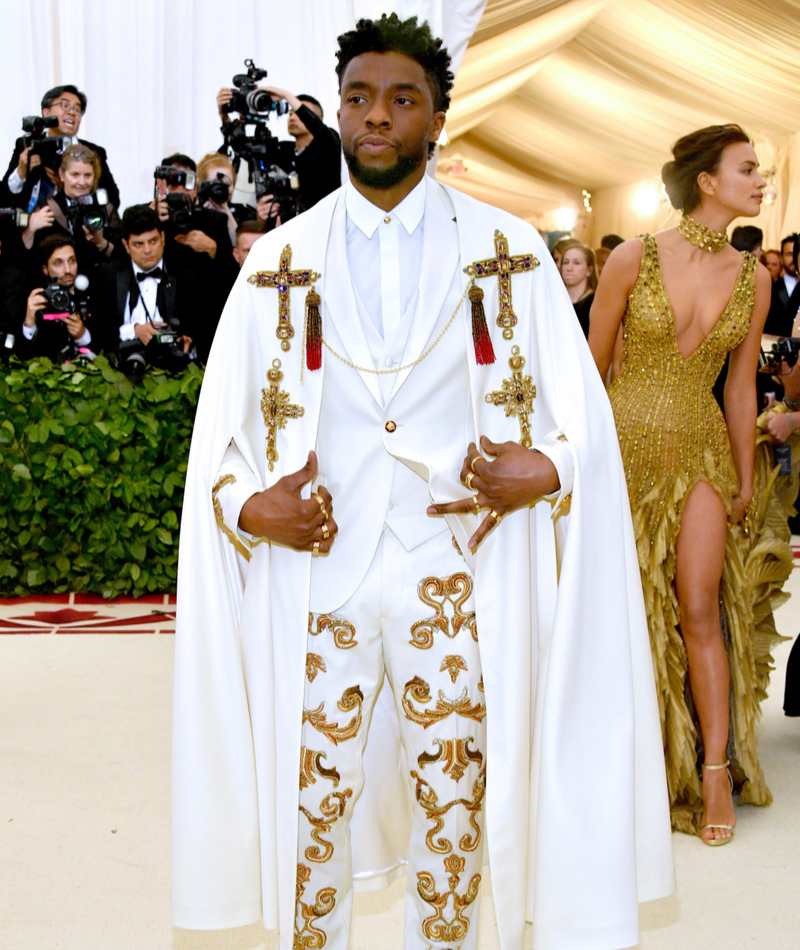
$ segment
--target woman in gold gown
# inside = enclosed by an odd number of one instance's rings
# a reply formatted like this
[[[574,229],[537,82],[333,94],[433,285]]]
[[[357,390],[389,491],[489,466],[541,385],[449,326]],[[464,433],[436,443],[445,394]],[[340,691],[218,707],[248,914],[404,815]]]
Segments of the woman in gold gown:
[[[756,758],[753,730],[758,712],[752,608],[744,591],[743,520],[752,496],[757,403],[755,380],[761,333],[769,306],[771,279],[751,254],[742,254],[727,244],[726,229],[736,217],[758,215],[764,183],[752,145],[741,127],[730,125],[709,127],[681,138],[673,148],[674,159],[661,172],[671,203],[684,213],[678,227],[626,242],[612,253],[603,271],[591,315],[589,343],[603,379],[614,376],[609,389],[625,465],[650,628],[674,828],[699,835],[707,845],[729,843],[736,821],[731,785],[739,788],[739,800],[765,804],[771,799]],[[731,352],[722,416],[711,390],[727,353]],[[613,353],[622,327],[622,359],[618,366]]]

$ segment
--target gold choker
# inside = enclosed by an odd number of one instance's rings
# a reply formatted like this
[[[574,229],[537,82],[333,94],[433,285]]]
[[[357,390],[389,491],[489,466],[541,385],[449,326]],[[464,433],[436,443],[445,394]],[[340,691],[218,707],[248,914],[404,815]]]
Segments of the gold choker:
[[[713,253],[720,252],[728,243],[727,232],[714,230],[700,223],[694,219],[684,214],[677,227],[678,232],[693,245]]]

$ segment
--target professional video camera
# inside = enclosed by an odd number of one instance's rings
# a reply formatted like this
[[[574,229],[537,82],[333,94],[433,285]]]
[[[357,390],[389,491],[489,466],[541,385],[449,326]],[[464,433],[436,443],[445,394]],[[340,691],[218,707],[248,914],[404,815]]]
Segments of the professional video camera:
[[[174,321],[169,321],[162,327],[146,346],[137,339],[120,342],[117,355],[118,365],[121,371],[134,382],[141,381],[148,365],[175,373],[182,372],[191,362],[190,356],[184,353],[180,329]]]
[[[16,208],[12,208],[0,208],[0,218],[5,217],[10,217],[15,225],[20,228],[24,228],[28,226],[30,215],[28,213]]]
[[[759,356],[759,372],[770,375],[780,374],[783,362],[790,368],[796,365],[800,352],[800,338],[789,337],[791,338],[779,338],[773,345],[770,351],[766,352],[762,350]]]
[[[31,147],[31,156],[40,155],[43,165],[54,170],[59,167],[62,153],[70,143],[70,139],[63,136],[50,136],[47,130],[58,126],[60,120],[55,116],[27,116],[22,118],[23,139],[25,148]]]
[[[96,192],[73,199],[67,213],[74,234],[80,233],[81,228],[85,227],[92,232],[96,232],[108,226],[109,221],[107,212],[108,196],[105,189],[97,189]]]
[[[270,115],[280,116],[288,112],[290,107],[284,100],[274,102],[269,94],[256,90],[256,82],[265,78],[268,72],[254,66],[253,61],[248,59],[244,62],[248,69],[248,74],[233,76],[233,82],[235,87],[232,99],[224,108],[225,113],[238,112],[240,118],[223,120],[222,130],[225,149],[233,160],[234,166],[237,170],[242,159],[246,162],[254,185],[257,200],[267,194],[272,194],[281,208],[280,213],[283,220],[293,217],[299,210],[296,178],[292,179],[281,165],[281,142],[271,134],[266,123]],[[248,133],[248,126],[253,127],[253,131]]]

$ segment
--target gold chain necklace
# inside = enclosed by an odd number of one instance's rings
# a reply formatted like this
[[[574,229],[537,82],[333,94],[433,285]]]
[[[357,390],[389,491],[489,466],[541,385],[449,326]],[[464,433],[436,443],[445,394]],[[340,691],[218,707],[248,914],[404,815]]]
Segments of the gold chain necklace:
[[[459,301],[445,326],[435,340],[416,360],[395,368],[387,369],[377,369],[359,366],[350,361],[331,347],[323,337],[322,343],[331,354],[346,365],[360,372],[378,375],[386,375],[395,374],[411,368],[422,362],[433,350],[437,346],[449,329],[458,313],[472,283],[470,281],[465,289]]]
[[[677,227],[678,232],[693,245],[713,253],[719,253],[728,243],[726,231],[716,231],[704,225],[684,213]]]

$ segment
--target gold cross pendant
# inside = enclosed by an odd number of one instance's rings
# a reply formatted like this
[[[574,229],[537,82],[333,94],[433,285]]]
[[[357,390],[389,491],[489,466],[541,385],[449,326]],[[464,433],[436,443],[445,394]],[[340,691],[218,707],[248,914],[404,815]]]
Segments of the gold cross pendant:
[[[532,402],[536,395],[536,388],[530,375],[523,376],[522,371],[526,363],[525,358],[520,355],[519,347],[515,345],[512,349],[512,355],[509,359],[509,365],[512,371],[511,378],[502,381],[502,390],[488,393],[484,398],[487,403],[504,407],[506,416],[517,416],[520,425],[521,435],[520,444],[526,448],[531,448],[532,444],[529,416],[533,410]]]
[[[248,277],[248,282],[259,287],[269,287],[278,289],[279,303],[279,321],[275,336],[281,341],[281,348],[285,351],[290,350],[290,342],[294,335],[294,329],[291,323],[290,302],[290,287],[298,287],[307,286],[319,279],[320,274],[312,270],[291,270],[291,263],[292,251],[291,246],[287,244],[281,254],[279,268],[277,272],[261,271]]]
[[[274,471],[274,464],[279,458],[276,446],[277,430],[285,428],[287,419],[295,419],[304,416],[304,407],[289,403],[290,396],[288,392],[279,388],[284,375],[280,370],[281,362],[278,358],[273,363],[273,368],[267,372],[269,387],[262,390],[261,407],[264,422],[268,429],[267,440],[267,458],[269,470]]]
[[[529,253],[513,256],[509,255],[508,241],[500,231],[496,229],[495,234],[496,258],[477,261],[464,268],[465,273],[474,278],[498,276],[498,292],[499,312],[496,322],[498,327],[502,328],[504,340],[513,340],[513,328],[517,323],[517,318],[513,311],[511,291],[511,274],[514,273],[534,270],[539,264],[538,260]]]

